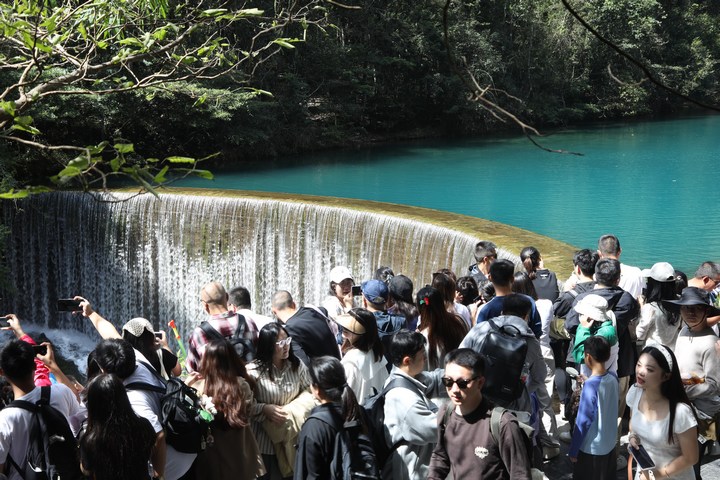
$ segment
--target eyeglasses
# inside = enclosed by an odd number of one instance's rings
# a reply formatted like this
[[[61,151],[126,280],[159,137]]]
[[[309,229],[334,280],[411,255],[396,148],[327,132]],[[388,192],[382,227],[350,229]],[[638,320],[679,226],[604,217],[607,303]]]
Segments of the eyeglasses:
[[[290,345],[291,341],[292,341],[292,337],[288,336],[288,337],[282,340],[280,340],[276,342],[276,346],[281,347],[281,348],[286,346]]]
[[[442,377],[441,381],[446,388],[452,388],[453,384],[457,384],[458,387],[463,390],[467,388],[471,382],[479,377],[474,377],[468,380],[464,379],[459,379],[455,380],[448,377]]]

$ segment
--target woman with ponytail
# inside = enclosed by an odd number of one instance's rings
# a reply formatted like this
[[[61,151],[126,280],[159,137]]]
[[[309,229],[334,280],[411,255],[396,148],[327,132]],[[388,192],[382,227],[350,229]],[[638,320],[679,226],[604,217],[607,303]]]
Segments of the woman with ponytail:
[[[523,265],[536,290],[538,298],[543,299],[547,299],[554,302],[559,297],[559,284],[555,273],[545,268],[542,258],[538,249],[534,247],[530,246],[522,249],[520,256]]]
[[[352,390],[347,383],[344,367],[338,359],[328,356],[324,356],[313,359],[310,366],[311,390],[319,405],[314,408],[302,428],[299,438],[294,473],[294,480],[321,479],[331,479],[330,467],[334,452],[337,432],[348,422],[358,422],[362,430],[367,431],[361,408]]]

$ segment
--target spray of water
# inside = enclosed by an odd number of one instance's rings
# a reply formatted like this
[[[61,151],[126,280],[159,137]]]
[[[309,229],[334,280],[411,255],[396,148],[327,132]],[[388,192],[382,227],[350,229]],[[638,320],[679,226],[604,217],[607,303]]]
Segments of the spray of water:
[[[417,288],[430,282],[432,271],[447,266],[462,275],[470,263],[477,238],[442,227],[403,218],[352,209],[264,199],[167,194],[158,199],[149,195],[128,199],[130,195],[114,194],[124,202],[104,203],[82,193],[50,193],[3,206],[3,222],[13,228],[6,257],[14,290],[2,294],[2,308],[46,328],[69,329],[95,335],[91,324],[80,317],[56,312],[55,300],[80,295],[89,299],[98,312],[119,326],[132,317],[143,316],[166,331],[169,319],[175,319],[184,339],[203,317],[198,291],[207,281],[218,280],[228,287],[243,285],[253,294],[253,309],[268,316],[271,295],[280,288],[290,291],[298,302],[319,304],[329,288],[328,272],[336,265],[348,265],[358,281],[369,278],[378,266],[387,265],[413,279]],[[500,251],[502,257],[512,258],[508,252]]]

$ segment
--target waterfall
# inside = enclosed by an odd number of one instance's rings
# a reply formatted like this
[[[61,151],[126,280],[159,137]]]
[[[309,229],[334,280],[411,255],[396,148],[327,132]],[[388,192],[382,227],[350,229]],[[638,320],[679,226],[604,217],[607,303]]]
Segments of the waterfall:
[[[169,320],[176,319],[185,340],[193,327],[205,316],[199,301],[199,289],[212,279],[222,282],[228,288],[243,285],[252,293],[254,310],[270,316],[270,298],[278,288],[290,291],[298,304],[320,304],[329,289],[328,272],[336,265],[348,265],[358,282],[371,277],[377,266],[387,265],[412,279],[417,289],[430,281],[432,271],[448,266],[461,276],[472,261],[474,246],[478,239],[457,231],[404,218],[353,209],[265,199],[167,194],[158,199],[150,195],[113,194],[121,202],[110,202],[110,195],[92,196],[80,193],[51,193],[31,197],[16,203],[4,202],[3,223],[13,229],[7,241],[6,261],[14,289],[3,293],[1,303],[5,311],[50,328],[70,328],[86,332],[94,329],[83,317],[56,312],[55,300],[80,295],[88,298],[99,313],[118,326],[134,316],[143,316],[165,329]],[[503,250],[502,257],[513,257]]]

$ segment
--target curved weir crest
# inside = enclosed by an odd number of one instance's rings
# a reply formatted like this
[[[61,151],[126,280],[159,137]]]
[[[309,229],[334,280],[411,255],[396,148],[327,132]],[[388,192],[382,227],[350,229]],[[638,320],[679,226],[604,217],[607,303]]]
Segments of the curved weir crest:
[[[430,281],[432,271],[448,266],[462,276],[472,261],[474,246],[479,238],[451,229],[401,217],[341,207],[259,198],[164,194],[158,199],[148,194],[135,197],[128,193],[100,194],[100,200],[123,199],[109,204],[82,193],[53,193],[34,196],[16,204],[4,203],[3,222],[14,230],[8,240],[7,262],[16,291],[3,294],[4,310],[49,327],[72,328],[89,333],[94,329],[88,320],[56,311],[55,299],[81,295],[89,299],[97,311],[118,326],[133,317],[143,316],[166,330],[169,319],[176,319],[184,340],[204,316],[199,299],[199,288],[208,281],[218,280],[228,288],[241,285],[251,290],[254,310],[269,315],[271,295],[280,288],[290,291],[298,304],[320,304],[329,287],[328,272],[336,265],[349,265],[357,283],[370,277],[379,265],[390,265],[397,272],[411,277],[417,289]],[[501,256],[517,260],[513,255],[501,250]]]

